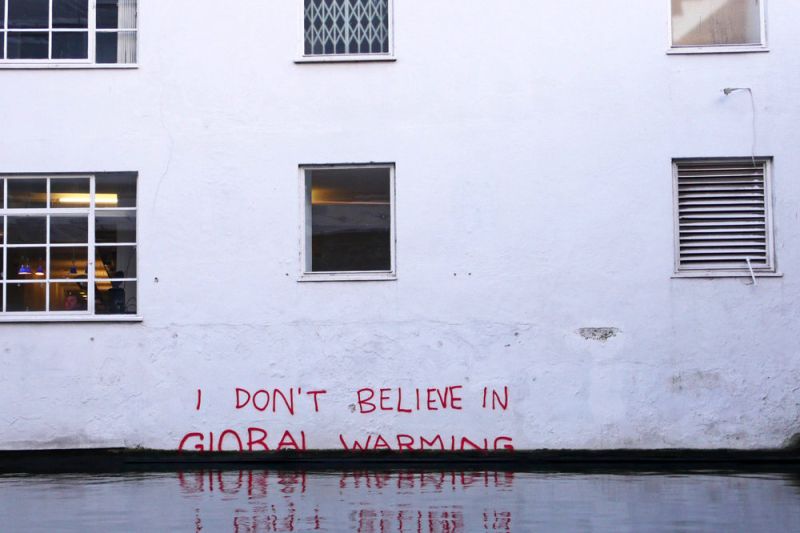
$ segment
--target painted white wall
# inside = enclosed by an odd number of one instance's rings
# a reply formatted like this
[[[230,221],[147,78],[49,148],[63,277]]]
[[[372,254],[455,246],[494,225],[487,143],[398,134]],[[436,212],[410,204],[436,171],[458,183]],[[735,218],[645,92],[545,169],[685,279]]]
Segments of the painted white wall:
[[[305,431],[311,448],[339,448],[338,435],[464,435],[475,439],[509,434],[517,448],[778,447],[800,430],[799,265],[800,261],[800,156],[795,143],[800,106],[800,11],[791,0],[769,0],[769,53],[668,56],[668,1],[561,2],[396,0],[396,63],[294,64],[300,36],[296,1],[239,0],[235,3],[143,0],[140,7],[140,68],[132,70],[0,70],[0,172],[139,171],[139,305],[144,321],[137,324],[0,324],[0,448],[135,446],[175,449],[184,434],[259,426],[274,434]],[[672,158],[751,155],[751,105],[746,93],[721,94],[723,87],[752,87],[757,109],[757,155],[774,156],[774,218],[778,267],[785,277],[768,279],[673,279]],[[299,164],[370,161],[396,162],[398,280],[390,282],[299,283]],[[363,415],[349,409],[358,387],[428,387],[464,385],[463,412]],[[326,388],[318,415],[301,403],[295,416],[234,409],[234,388]],[[510,386],[510,410],[500,413],[480,409],[481,388]],[[586,340],[575,331],[592,326],[617,327],[622,333],[606,342]],[[195,411],[196,389],[203,389],[203,407]]]

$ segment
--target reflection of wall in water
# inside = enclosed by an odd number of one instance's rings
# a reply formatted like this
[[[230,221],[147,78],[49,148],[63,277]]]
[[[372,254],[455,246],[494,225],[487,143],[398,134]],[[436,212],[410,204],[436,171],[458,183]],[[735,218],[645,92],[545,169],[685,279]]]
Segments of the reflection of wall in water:
[[[178,473],[178,481],[182,494],[193,497],[203,494],[218,494],[223,499],[247,500],[250,506],[237,506],[233,511],[234,532],[277,531],[305,531],[310,530],[375,532],[392,531],[413,533],[432,533],[484,531],[511,531],[512,513],[507,507],[493,505],[491,494],[510,494],[514,484],[514,472],[405,472],[385,473],[372,471],[323,474],[310,474],[303,472],[234,471],[201,471]],[[195,523],[198,531],[209,524],[202,506],[196,510]],[[471,495],[486,504],[467,506],[457,503],[465,495]],[[433,495],[447,495],[451,502],[433,501],[423,495],[427,493]]]

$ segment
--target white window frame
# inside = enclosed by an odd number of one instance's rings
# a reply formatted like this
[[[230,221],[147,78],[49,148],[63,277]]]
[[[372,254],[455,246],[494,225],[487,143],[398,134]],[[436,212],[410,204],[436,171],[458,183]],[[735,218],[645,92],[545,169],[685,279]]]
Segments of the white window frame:
[[[714,157],[676,158],[672,159],[673,201],[674,262],[672,278],[726,278],[783,277],[777,269],[774,240],[773,217],[772,176],[773,159],[769,156],[757,156],[753,159],[764,164],[764,189],[765,201],[766,245],[768,265],[764,267],[749,269],[682,269],[680,265],[680,231],[679,208],[678,165],[682,163],[722,163],[748,160],[752,157]]]
[[[0,174],[3,181],[3,202],[0,202],[0,214],[2,214],[3,234],[7,237],[7,216],[47,216],[47,244],[40,246],[46,249],[45,279],[41,281],[45,284],[45,305],[49,308],[50,294],[49,288],[50,276],[50,251],[53,247],[50,241],[50,230],[49,215],[86,215],[88,219],[87,310],[81,311],[6,312],[7,295],[0,289],[0,323],[9,322],[15,323],[24,322],[142,322],[139,298],[141,290],[139,266],[139,259],[138,177],[137,181],[137,198],[136,207],[123,208],[119,207],[103,208],[95,206],[95,174],[88,173],[68,174],[54,173],[50,174]],[[105,211],[130,211],[136,214],[136,241],[132,243],[114,243],[134,246],[136,250],[136,278],[121,278],[117,281],[132,281],[136,283],[137,314],[94,314],[95,294],[95,260],[96,254],[95,215]],[[49,206],[50,186],[53,179],[74,179],[88,178],[90,182],[90,207],[68,208],[53,208]],[[47,179],[47,206],[43,208],[30,208],[6,209],[8,198],[8,182],[14,179]],[[5,272],[5,279],[1,280],[5,285],[16,283],[22,280],[12,280],[8,278],[7,257],[9,247],[25,247],[26,245],[6,245],[1,248],[0,265]]]
[[[376,54],[331,54],[323,55],[305,54],[305,13],[304,0],[297,0],[298,10],[299,32],[300,38],[294,63],[331,63],[364,62],[396,62],[394,36],[395,33],[394,28],[395,23],[394,10],[394,0],[388,0],[387,10],[389,17],[388,29],[389,49],[388,53]]]
[[[672,17],[672,0],[666,0],[668,11],[668,45],[667,54],[674,55],[699,54],[739,53],[758,52],[768,52],[769,48],[767,42],[767,0],[760,0],[760,34],[761,42],[757,44],[735,45],[714,45],[692,46],[678,46],[673,44]]]
[[[299,244],[300,248],[299,261],[300,273],[297,281],[306,282],[345,281],[391,281],[397,279],[396,238],[396,230],[395,163],[346,163],[344,164],[303,164],[299,166],[299,186],[300,204]],[[307,204],[307,171],[333,169],[337,170],[360,169],[366,168],[389,169],[390,183],[390,253],[391,269],[386,271],[355,271],[311,272],[308,267],[308,254],[311,244],[311,212]]]
[[[139,17],[142,1],[138,0],[136,8],[137,12],[135,28],[100,29],[96,28],[96,0],[89,0],[88,16],[88,36],[87,59],[5,59],[0,56],[0,70],[5,69],[138,69],[139,51]],[[118,32],[134,32],[136,36],[136,63],[96,63],[96,39],[97,33],[116,33]],[[81,32],[85,30],[76,28],[68,29],[52,28],[52,15],[53,1],[49,0],[49,17],[48,28],[18,30],[26,32],[74,32]],[[2,33],[4,54],[7,54],[9,27],[0,28],[0,33]],[[7,21],[9,5],[9,0],[5,0],[5,13],[0,13],[1,21]],[[49,55],[52,55],[52,36],[49,41]]]

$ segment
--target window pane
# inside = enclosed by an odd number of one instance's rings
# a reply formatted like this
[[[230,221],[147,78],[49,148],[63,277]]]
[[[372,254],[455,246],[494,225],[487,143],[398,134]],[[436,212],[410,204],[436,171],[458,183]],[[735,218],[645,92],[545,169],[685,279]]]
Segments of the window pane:
[[[88,0],[53,0],[53,28],[88,28]]]
[[[97,281],[95,289],[95,310],[96,314],[136,314],[137,310],[137,302],[136,293],[137,283],[134,281]]]
[[[49,24],[49,0],[8,0],[8,27],[24,29],[33,28],[48,28]]]
[[[96,242],[101,243],[136,243],[136,212],[122,211],[124,212],[103,212],[102,215],[98,214],[95,221]]]
[[[8,275],[8,279],[15,279],[28,280],[40,278],[44,280],[46,261],[46,249],[42,247],[35,248],[7,248]]]
[[[56,244],[84,244],[88,243],[88,216],[79,217],[63,216],[51,216],[50,221],[50,242]]]
[[[115,32],[108,33],[104,32],[98,32],[96,35],[96,63],[113,64],[117,64],[117,33]]]
[[[5,57],[5,41],[4,32],[0,31],[0,59],[4,59]]]
[[[10,312],[37,312],[45,311],[45,283],[11,283],[6,285],[7,301],[6,311]]]
[[[99,29],[136,29],[137,0],[97,0],[96,9],[97,13],[96,26]]]
[[[88,59],[88,32],[53,32],[52,55],[52,59]]]
[[[96,176],[96,207],[100,208],[121,207],[136,207],[136,180],[135,175],[123,174]]]
[[[50,279],[57,279],[88,278],[88,247],[50,247]]]
[[[328,169],[311,171],[311,213],[312,217],[311,270],[315,272],[336,271],[391,271],[390,229],[391,225],[390,192],[390,172],[388,168],[378,169]]]
[[[7,41],[7,59],[48,59],[49,47],[48,32],[8,32]]]
[[[9,216],[7,218],[8,244],[46,244],[46,217],[40,216],[39,217]]]
[[[8,208],[41,208],[46,207],[46,200],[47,184],[45,179],[8,179]]]
[[[5,0],[0,0],[0,29],[6,28],[5,27]]]
[[[99,280],[103,278],[135,278],[137,274],[136,269],[136,246],[98,246],[95,248],[96,262],[95,268],[96,278]]]
[[[128,32],[98,32],[96,42],[96,62],[110,64],[135,64],[137,60],[136,47],[136,32],[126,31]]]
[[[50,203],[51,207],[56,208],[67,208],[90,207],[90,180],[87,178],[52,178],[50,186],[51,190]]]
[[[99,29],[114,29],[118,28],[118,0],[97,0],[96,7],[97,18],[96,23],[96,27]]]
[[[672,0],[672,29],[673,45],[680,46],[734,45],[753,44],[761,44],[760,0]]]
[[[75,311],[83,311],[87,310],[87,283],[82,283],[71,282],[67,283],[50,283],[50,311],[56,312]]]

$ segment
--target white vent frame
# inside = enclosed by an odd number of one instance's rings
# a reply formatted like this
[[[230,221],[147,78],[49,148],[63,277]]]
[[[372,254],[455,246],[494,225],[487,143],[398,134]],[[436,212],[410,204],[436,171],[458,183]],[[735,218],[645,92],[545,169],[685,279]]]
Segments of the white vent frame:
[[[672,160],[673,188],[674,255],[674,277],[712,278],[717,277],[772,277],[781,276],[777,269],[774,240],[773,207],[773,158],[769,156],[753,157],[691,158],[676,158]],[[681,244],[681,209],[679,201],[679,166],[686,164],[716,164],[723,165],[740,164],[751,165],[754,163],[763,166],[765,245],[765,264],[750,268],[746,265],[726,267],[715,267],[711,268],[700,266],[693,268],[682,265]]]

